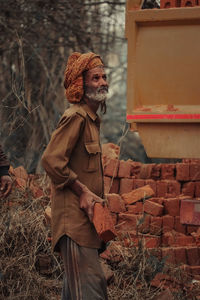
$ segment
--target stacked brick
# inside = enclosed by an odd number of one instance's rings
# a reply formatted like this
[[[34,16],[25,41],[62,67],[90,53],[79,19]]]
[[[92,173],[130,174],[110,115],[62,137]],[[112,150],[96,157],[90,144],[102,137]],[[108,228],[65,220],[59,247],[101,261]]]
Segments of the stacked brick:
[[[161,0],[160,3],[160,7],[161,9],[165,8],[164,9],[180,7],[190,7],[199,6],[200,4],[199,0]]]
[[[111,159],[104,167],[104,176],[105,192],[107,195],[108,204],[119,236],[123,236],[128,247],[130,243],[137,246],[138,242],[142,239],[146,247],[151,248],[156,248],[160,257],[166,257],[169,263],[183,264],[195,275],[200,274],[200,250],[198,247],[200,244],[200,230],[199,226],[181,224],[180,219],[180,205],[182,200],[187,199],[196,199],[200,201],[200,161],[194,162],[192,161],[173,164],[143,164],[129,160],[127,161],[120,161],[116,159]]]

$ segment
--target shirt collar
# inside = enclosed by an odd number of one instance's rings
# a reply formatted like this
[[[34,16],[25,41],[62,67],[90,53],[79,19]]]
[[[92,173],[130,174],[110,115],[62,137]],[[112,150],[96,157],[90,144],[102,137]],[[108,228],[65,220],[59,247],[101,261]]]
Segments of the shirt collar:
[[[98,115],[94,112],[92,110],[86,103],[84,103],[80,105],[82,106],[82,107],[89,116],[93,121],[100,121],[100,119]]]

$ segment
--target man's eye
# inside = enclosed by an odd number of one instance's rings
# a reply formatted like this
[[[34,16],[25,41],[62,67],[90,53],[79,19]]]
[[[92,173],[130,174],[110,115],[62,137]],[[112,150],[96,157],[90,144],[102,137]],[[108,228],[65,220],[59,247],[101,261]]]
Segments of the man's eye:
[[[99,80],[99,76],[94,76],[93,79],[94,80],[96,81]]]

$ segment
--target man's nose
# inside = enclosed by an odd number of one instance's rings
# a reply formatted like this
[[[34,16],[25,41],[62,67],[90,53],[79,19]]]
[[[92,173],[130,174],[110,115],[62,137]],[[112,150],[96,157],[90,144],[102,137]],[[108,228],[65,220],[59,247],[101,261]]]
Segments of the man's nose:
[[[100,85],[103,86],[107,86],[108,88],[108,83],[106,79],[102,78],[101,77]]]

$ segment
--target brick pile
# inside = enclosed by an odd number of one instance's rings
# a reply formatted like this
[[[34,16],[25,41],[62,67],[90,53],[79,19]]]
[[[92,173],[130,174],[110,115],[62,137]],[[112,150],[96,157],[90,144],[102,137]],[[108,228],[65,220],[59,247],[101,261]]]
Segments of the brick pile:
[[[159,257],[167,257],[167,263],[182,264],[194,275],[200,275],[200,230],[199,226],[181,224],[180,219],[180,205],[182,200],[187,199],[195,199],[200,201],[200,161],[184,160],[180,163],[170,164],[143,164],[129,160],[127,161],[120,161],[116,159],[110,159],[104,166],[104,185],[108,203],[118,235],[128,234],[127,245],[131,241],[136,247],[141,238],[147,248],[157,248]]]

